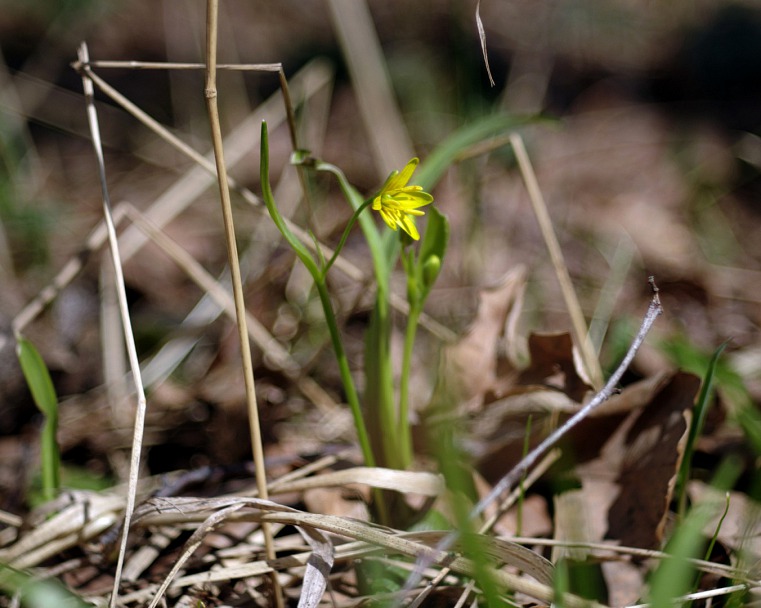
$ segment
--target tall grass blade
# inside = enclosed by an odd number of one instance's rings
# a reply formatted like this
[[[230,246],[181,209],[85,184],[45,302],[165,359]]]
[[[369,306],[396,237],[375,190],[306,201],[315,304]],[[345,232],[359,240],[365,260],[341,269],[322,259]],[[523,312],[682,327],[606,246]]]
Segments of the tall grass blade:
[[[696,569],[690,559],[699,557],[703,552],[703,547],[706,541],[703,532],[704,528],[713,517],[722,510],[723,506],[719,501],[706,501],[695,506],[679,526],[669,542],[666,551],[670,557],[662,561],[650,580],[650,604],[655,608],[672,608],[673,600],[689,592],[693,584]],[[720,489],[727,489],[731,488],[742,470],[742,463],[736,459],[727,459],[722,464],[716,474],[712,485]]]
[[[17,336],[17,354],[22,371],[35,403],[45,417],[41,438],[42,497],[47,501],[54,499],[60,488],[60,456],[56,436],[58,421],[58,400],[53,383],[46,365],[41,355],[31,342],[21,336]]]
[[[705,372],[700,392],[697,399],[685,449],[677,480],[679,513],[680,519],[684,516],[686,509],[686,488],[690,473],[692,457],[697,439],[702,431],[710,404],[712,400],[715,375],[717,366],[721,355],[729,341],[725,341],[714,353]]]

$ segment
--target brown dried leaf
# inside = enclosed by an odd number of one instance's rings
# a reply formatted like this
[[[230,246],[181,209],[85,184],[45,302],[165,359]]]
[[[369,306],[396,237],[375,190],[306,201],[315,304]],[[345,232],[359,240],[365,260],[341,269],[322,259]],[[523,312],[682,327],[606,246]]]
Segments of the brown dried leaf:
[[[520,384],[545,384],[554,376],[563,375],[558,379],[560,388],[575,401],[581,403],[585,395],[590,388],[583,379],[577,368],[574,353],[574,347],[571,335],[566,332],[559,333],[543,334],[533,333],[529,337],[530,366],[520,374]]]
[[[462,404],[468,412],[482,405],[485,393],[494,390],[496,381],[500,339],[506,337],[508,357],[514,359],[506,366],[514,371],[517,366],[515,360],[517,339],[514,334],[514,318],[520,310],[526,277],[525,269],[521,265],[508,272],[496,287],[481,290],[477,315],[467,332],[457,343],[444,349],[442,370],[437,395],[446,395],[448,399],[456,398],[456,404]],[[499,370],[505,374],[508,370]]]
[[[608,537],[618,539],[624,545],[645,548],[654,548],[659,546],[663,538],[666,517],[673,493],[677,472],[682,460],[694,399],[701,381],[695,376],[681,372],[676,374],[643,411],[630,417],[625,425],[629,427],[622,444],[623,458],[618,480],[621,489],[608,514]]]

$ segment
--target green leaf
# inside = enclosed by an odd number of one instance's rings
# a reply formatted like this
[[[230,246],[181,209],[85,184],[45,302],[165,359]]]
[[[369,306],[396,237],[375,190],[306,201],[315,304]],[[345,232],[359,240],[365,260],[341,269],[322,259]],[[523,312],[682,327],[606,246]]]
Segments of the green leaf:
[[[52,380],[43,359],[35,347],[25,338],[19,336],[17,340],[17,355],[26,381],[36,405],[41,412],[49,417],[57,417],[58,400]]]
[[[421,240],[420,251],[415,270],[417,283],[420,287],[421,304],[427,297],[440,271],[442,261],[446,252],[450,232],[448,220],[437,208],[433,207],[428,211],[427,227]]]
[[[686,507],[686,488],[689,478],[694,447],[698,437],[702,431],[709,408],[713,400],[714,392],[714,381],[718,363],[721,355],[729,341],[725,341],[714,353],[705,372],[701,388],[695,407],[681,465],[678,475],[679,501],[678,499],[680,517],[684,515]]]
[[[262,122],[261,133],[260,160],[260,175],[262,190],[262,196],[270,216],[278,229],[316,281],[320,280],[320,270],[308,249],[292,232],[280,214],[275,203],[269,177],[269,156],[268,131],[266,122]]]
[[[58,582],[49,580],[40,580],[23,571],[5,565],[0,563],[0,591],[10,596],[20,596],[22,605],[28,608],[48,608],[54,606],[58,608],[90,608],[92,605],[73,593]]]
[[[413,181],[422,186],[424,190],[430,191],[439,180],[448,167],[457,161],[458,156],[469,147],[487,140],[497,135],[504,134],[524,125],[549,120],[548,118],[534,115],[526,116],[517,116],[509,114],[500,113],[484,116],[457,130],[439,145],[418,168]]]
[[[27,340],[18,334],[17,339],[17,355],[25,378],[35,403],[45,417],[40,443],[42,475],[42,492],[45,500],[52,500],[57,494],[60,487],[60,458],[57,441],[58,411],[58,399],[50,375],[42,357],[34,346]]]

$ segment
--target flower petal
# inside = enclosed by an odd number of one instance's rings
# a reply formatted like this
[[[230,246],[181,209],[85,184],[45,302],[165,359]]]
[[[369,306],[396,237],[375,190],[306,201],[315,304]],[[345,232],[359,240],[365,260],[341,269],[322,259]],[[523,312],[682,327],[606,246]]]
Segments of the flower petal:
[[[403,208],[416,208],[427,205],[433,202],[433,197],[429,194],[425,192],[405,192],[393,197],[396,204]]]
[[[416,157],[410,160],[405,167],[399,174],[399,178],[403,183],[404,187],[408,183],[420,160]]]
[[[384,186],[383,191],[390,191],[403,188],[408,183],[419,162],[419,158],[412,158],[399,174],[393,176]]]
[[[401,228],[412,238],[416,241],[420,239],[419,233],[412,219],[407,215],[402,215],[401,222]]]
[[[380,208],[380,214],[383,219],[388,226],[395,231],[397,230],[397,225],[399,222],[398,215],[399,217],[399,212],[391,210],[384,208]]]

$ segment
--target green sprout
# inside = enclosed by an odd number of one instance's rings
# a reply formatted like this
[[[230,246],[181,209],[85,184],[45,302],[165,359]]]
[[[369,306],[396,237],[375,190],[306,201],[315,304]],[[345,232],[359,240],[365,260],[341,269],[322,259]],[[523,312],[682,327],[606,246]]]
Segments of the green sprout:
[[[36,405],[45,417],[41,438],[42,495],[44,500],[48,501],[56,497],[60,488],[60,456],[56,437],[58,422],[58,399],[50,375],[42,357],[33,344],[18,334],[17,339],[17,355],[26,381]]]

